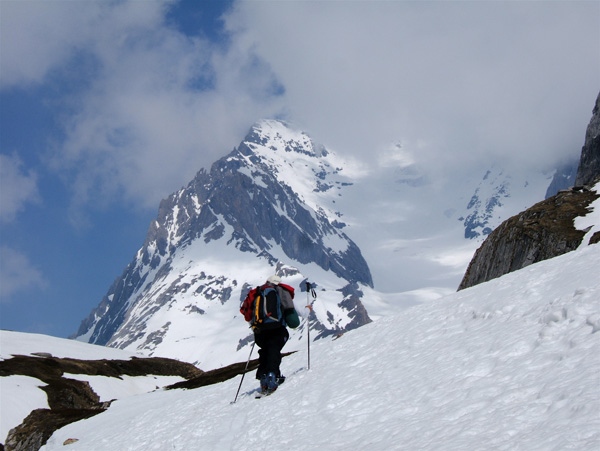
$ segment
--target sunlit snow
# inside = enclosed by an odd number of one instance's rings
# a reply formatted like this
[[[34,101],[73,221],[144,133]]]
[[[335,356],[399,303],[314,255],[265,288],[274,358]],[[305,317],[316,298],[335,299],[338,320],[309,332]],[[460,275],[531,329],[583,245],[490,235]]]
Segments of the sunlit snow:
[[[282,369],[288,379],[272,397],[254,400],[257,384],[251,373],[245,378],[238,403],[232,404],[241,377],[215,385],[187,391],[159,391],[125,398],[114,403],[107,412],[56,431],[43,450],[62,450],[65,439],[76,438],[69,450],[105,450],[192,449],[247,450],[264,448],[267,439],[270,446],[292,450],[402,449],[447,450],[597,450],[600,446],[600,282],[600,247],[594,245],[536,264],[494,280],[393,314],[335,339],[321,340],[311,344],[311,369],[307,371],[307,350],[302,350],[283,360]],[[2,348],[14,335],[2,333]],[[46,338],[37,336],[41,348]]]

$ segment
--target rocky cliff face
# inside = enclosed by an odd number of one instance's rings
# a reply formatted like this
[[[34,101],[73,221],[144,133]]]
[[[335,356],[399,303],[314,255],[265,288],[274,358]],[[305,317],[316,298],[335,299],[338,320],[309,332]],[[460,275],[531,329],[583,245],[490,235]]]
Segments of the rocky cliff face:
[[[589,214],[588,206],[600,196],[596,191],[585,189],[564,191],[535,205],[529,209],[505,221],[491,233],[475,254],[458,289],[464,289],[495,278],[537,262],[563,254],[577,248],[581,243],[586,231],[576,229],[573,222],[575,218]],[[587,244],[593,244],[599,241],[600,237],[596,233]]]
[[[600,94],[593,109],[593,116],[587,129],[576,180],[576,188],[564,190],[505,221],[490,234],[475,254],[458,289],[464,289],[525,267],[533,263],[557,256],[575,249],[581,244],[587,231],[575,229],[574,218],[590,214],[590,206],[600,195],[596,191],[600,177]],[[597,233],[589,239],[588,245],[600,242],[600,237]]]
[[[559,191],[568,189],[575,185],[576,176],[579,162],[576,159],[571,162],[567,162],[558,167],[546,192],[544,199],[547,199],[557,194]]]
[[[582,150],[580,162],[575,182],[575,186],[590,184],[600,172],[600,93],[596,100],[592,118],[586,130],[585,142]]]

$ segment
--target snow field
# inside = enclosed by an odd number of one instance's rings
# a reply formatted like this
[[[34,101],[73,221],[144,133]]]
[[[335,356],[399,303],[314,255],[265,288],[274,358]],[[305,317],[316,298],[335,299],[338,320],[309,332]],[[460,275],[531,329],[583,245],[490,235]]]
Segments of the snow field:
[[[0,442],[5,444],[5,439],[10,429],[20,424],[31,411],[40,408],[49,408],[46,393],[38,387],[46,385],[38,379],[26,376],[16,375],[5,377],[0,378]]]
[[[1,330],[0,335],[0,356],[2,360],[9,359],[14,355],[32,355],[32,353],[47,353],[60,358],[68,357],[78,359],[90,360],[111,359],[129,360],[133,356],[144,357],[142,354],[44,335]],[[31,411],[40,408],[49,408],[46,393],[39,388],[46,385],[43,381],[30,377],[18,375],[0,378],[0,442],[4,443],[6,437],[10,429],[20,424]],[[182,378],[131,377],[125,376],[121,379],[96,376],[76,375],[64,375],[69,378],[89,381],[91,386],[103,401],[124,397],[153,390],[157,385],[162,386],[177,382]]]
[[[311,370],[306,370],[306,349],[284,359],[281,369],[289,378],[272,397],[255,400],[252,392],[257,386],[253,372],[246,376],[238,402],[231,405],[241,377],[218,384],[189,391],[154,392],[117,401],[103,414],[70,425],[56,432],[43,450],[62,449],[66,438],[80,439],[69,450],[109,450],[190,449],[240,450],[263,449],[266,443],[281,450],[337,450],[358,449],[381,450],[597,450],[600,446],[600,333],[598,269],[600,265],[600,246],[590,246],[440,299],[408,309],[348,333],[335,340],[321,340],[311,345]]]
[[[205,243],[197,240],[176,253],[171,264],[172,270],[156,284],[131,311],[128,321],[135,321],[145,315],[147,311],[154,310],[152,317],[147,321],[144,331],[127,348],[133,350],[144,347],[146,355],[173,358],[192,363],[204,370],[218,368],[246,358],[250,344],[238,349],[240,339],[251,336],[251,332],[238,311],[245,283],[261,284],[276,270],[251,253],[241,253],[231,246],[222,247],[216,242]],[[343,327],[349,320],[345,312],[338,305],[344,297],[337,289],[346,283],[330,272],[312,264],[297,265],[301,273],[284,278],[283,282],[296,288],[295,305],[300,316],[306,315],[306,293],[300,292],[299,285],[307,273],[319,281],[318,302],[315,307],[315,313],[322,323]],[[216,293],[224,287],[229,287],[231,291],[224,305],[218,298],[208,299],[204,296],[214,289]],[[172,284],[190,284],[186,290],[169,295],[168,291]],[[287,350],[297,349],[296,343],[300,338],[296,331],[291,331],[292,336]],[[165,331],[162,340],[155,340],[149,345],[148,338],[154,331]],[[162,295],[169,296],[169,301],[157,307],[156,299]],[[279,247],[274,247],[273,254],[283,261],[285,257]],[[116,339],[111,345],[120,345],[132,336],[124,336]],[[205,315],[190,310],[195,307],[209,314]],[[202,294],[196,292],[197,288],[207,285]]]
[[[78,359],[87,359],[91,360],[104,359],[128,359],[134,356],[140,357],[144,357],[144,354],[135,352],[95,345],[74,340],[68,340],[61,338],[52,337],[47,335],[0,330],[0,360],[10,359],[12,355],[30,355],[35,352],[38,353],[43,352],[52,354],[52,356],[60,358],[68,357]]]
[[[65,373],[63,377],[88,382],[94,391],[100,398],[100,402],[110,401],[116,399],[120,399],[154,391],[166,386],[186,380],[178,376],[158,376],[154,375],[142,376],[133,376],[121,375],[120,378],[114,378],[102,376],[94,376],[78,374],[71,374]]]

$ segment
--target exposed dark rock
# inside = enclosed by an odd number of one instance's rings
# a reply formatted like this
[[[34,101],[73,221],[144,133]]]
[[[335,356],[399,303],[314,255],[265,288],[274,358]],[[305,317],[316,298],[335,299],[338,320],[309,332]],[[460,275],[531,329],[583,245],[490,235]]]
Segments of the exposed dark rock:
[[[590,213],[588,207],[600,194],[591,190],[600,180],[600,93],[596,100],[592,118],[587,128],[574,188],[562,191],[505,221],[490,234],[475,254],[469,265],[458,290],[464,289],[495,278],[537,262],[566,253],[578,248],[587,231],[575,230],[573,219]],[[600,242],[600,233],[595,233],[587,244],[591,245]]]
[[[64,373],[93,375],[120,378],[124,375],[131,376],[153,375],[178,376],[188,379],[200,376],[203,372],[191,364],[167,358],[133,358],[129,360],[84,360],[53,357],[44,353],[44,357],[17,355],[9,359],[0,361],[0,377],[15,375],[22,375],[36,378],[47,384],[40,388],[46,392],[50,409],[37,409],[30,413],[21,424],[9,431],[5,445],[6,450],[36,451],[45,444],[54,431],[70,423],[93,416],[106,410],[112,401],[103,403],[87,382],[64,377]]]
[[[581,157],[575,182],[575,186],[580,186],[590,184],[600,173],[600,93],[596,100],[595,106],[593,110],[593,115],[587,128],[584,145],[582,149]]]
[[[495,278],[537,262],[560,255],[575,249],[581,244],[585,232],[575,229],[573,221],[576,217],[586,215],[589,211],[588,206],[600,195],[587,189],[564,191],[535,205],[527,210],[506,220],[490,234],[475,254],[458,289],[464,289]],[[593,240],[597,240],[594,235]]]
[[[89,418],[103,412],[103,409],[62,409],[58,410],[42,409],[36,409],[29,414],[25,419],[22,424],[10,430],[5,445],[6,451],[37,451],[45,444],[55,431],[73,422]]]
[[[56,358],[43,358],[18,355],[10,359],[0,361],[0,377],[4,377],[14,375],[22,375],[36,378],[46,382],[62,377],[64,372]]]
[[[247,362],[240,362],[216,369],[204,372],[199,376],[189,380],[176,383],[165,387],[165,389],[191,389],[222,382],[237,376],[243,374],[248,362],[247,373],[258,368],[258,359],[254,359]],[[295,352],[282,353],[282,357],[285,357],[294,353]]]
[[[17,355],[10,359],[0,361],[0,376],[23,375],[37,378],[47,383],[57,378],[62,377],[63,373],[94,375],[99,375],[118,378],[122,375],[135,376],[149,375],[178,376],[189,379],[197,376],[203,372],[191,364],[172,359],[155,357],[149,358],[138,358],[134,357],[130,360],[83,360],[67,358],[45,358]]]
[[[311,311],[308,318],[309,322],[310,330],[315,332],[314,336],[316,340],[332,336],[336,336],[349,330],[352,330],[372,322],[365,307],[360,300],[363,295],[357,284],[349,284],[339,290],[344,296],[342,301],[337,305],[343,310],[347,311],[347,316],[351,321],[342,326],[336,321],[334,315],[327,311],[328,324],[326,325],[318,321],[315,312]]]
[[[362,291],[359,290],[357,285],[347,285],[342,291],[344,295],[344,300],[338,305],[349,312],[348,316],[353,320],[345,327],[345,331],[352,330],[369,323],[373,321],[370,318],[366,309],[360,300],[363,295]]]
[[[100,408],[100,398],[92,389],[87,381],[82,381],[66,378],[59,378],[40,388],[47,393],[48,403],[51,410],[67,409],[81,409]]]

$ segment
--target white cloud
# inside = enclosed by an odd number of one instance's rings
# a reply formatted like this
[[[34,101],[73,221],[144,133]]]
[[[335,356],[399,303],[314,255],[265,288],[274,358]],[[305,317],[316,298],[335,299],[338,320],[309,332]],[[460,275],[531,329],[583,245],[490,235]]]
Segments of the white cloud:
[[[0,87],[5,88],[16,86],[21,87],[44,82],[50,71],[67,62],[79,51],[83,51],[94,45],[99,34],[109,34],[115,30],[121,33],[112,37],[116,40],[126,40],[128,32],[134,31],[140,27],[150,27],[158,25],[162,20],[165,5],[169,0],[146,2],[142,5],[138,2],[72,2],[37,0],[27,1],[2,1],[1,8],[0,47],[2,58],[2,75]]]
[[[43,8],[8,8],[6,22],[13,24],[3,33],[7,39],[7,56],[3,55],[3,66],[15,66],[6,77],[4,87],[42,82],[53,69],[55,82],[62,77],[74,86],[66,88],[61,118],[64,129],[64,141],[55,146],[50,159],[51,167],[63,175],[74,190],[74,216],[80,216],[79,207],[112,202],[119,198],[154,209],[162,198],[189,181],[200,168],[207,166],[233,148],[256,120],[277,114],[280,109],[277,93],[279,87],[266,64],[251,54],[236,48],[224,53],[222,45],[183,35],[163,22],[166,5],[159,2],[130,2],[111,3],[93,2],[91,9],[82,3],[50,2]],[[36,59],[39,53],[46,55],[37,65],[30,67],[23,60]],[[58,25],[69,30],[61,33],[52,32]],[[24,42],[16,44],[21,36]]]
[[[592,2],[238,2],[227,24],[237,40],[269,63],[286,89],[286,103],[295,119],[317,134],[320,140],[340,150],[364,154],[399,140],[413,142],[424,140],[431,144],[422,150],[419,157],[431,165],[435,160],[445,169],[451,162],[457,167],[477,158],[509,160],[539,165],[566,154],[578,156],[599,86],[600,64],[600,4]]]
[[[25,255],[7,246],[0,246],[0,301],[8,301],[13,294],[20,291],[29,290],[33,288],[44,288],[47,283],[39,269],[33,265]]]
[[[158,39],[146,45],[116,49],[113,42],[105,42],[102,63],[104,76],[93,81],[91,89],[83,94],[79,112],[67,122],[67,139],[54,160],[57,167],[64,164],[78,168],[76,187],[80,200],[87,203],[89,195],[100,188],[104,198],[119,192],[154,209],[160,199],[189,181],[199,169],[211,163],[234,147],[257,119],[272,112],[272,100],[263,94],[270,89],[271,80],[255,73],[263,70],[238,64],[245,58],[219,54],[205,41],[184,38],[170,30],[153,30]],[[209,86],[197,88],[193,84]]]
[[[226,18],[227,41],[215,42],[183,35],[164,20],[170,2],[2,2],[2,87],[23,86],[68,76],[67,94],[62,115],[65,139],[53,150],[52,167],[70,176],[76,207],[123,199],[154,209],[159,200],[188,182],[198,169],[205,167],[235,147],[254,121],[284,113],[318,140],[338,151],[360,157],[383,151],[400,141],[419,165],[441,174],[468,167],[473,160],[492,159],[518,164],[550,164],[566,155],[578,157],[599,85],[600,61],[599,3],[595,2],[303,2],[237,2]]]
[[[14,155],[11,156],[0,154],[0,222],[9,222],[14,220],[19,212],[24,209],[26,203],[36,203],[40,201],[37,185],[37,175],[33,172],[26,173],[22,169],[22,163],[18,156]]]

